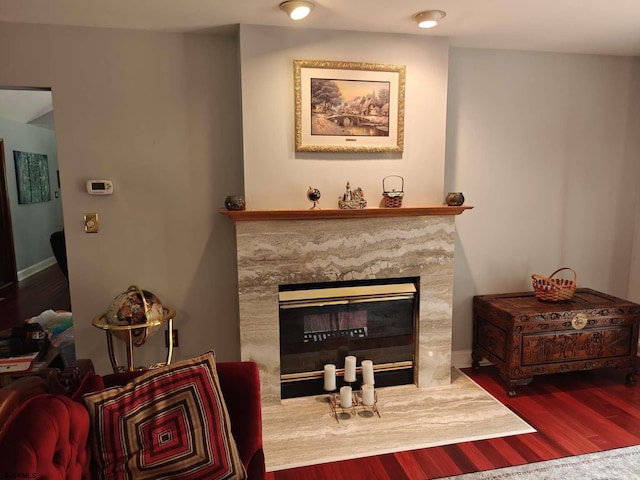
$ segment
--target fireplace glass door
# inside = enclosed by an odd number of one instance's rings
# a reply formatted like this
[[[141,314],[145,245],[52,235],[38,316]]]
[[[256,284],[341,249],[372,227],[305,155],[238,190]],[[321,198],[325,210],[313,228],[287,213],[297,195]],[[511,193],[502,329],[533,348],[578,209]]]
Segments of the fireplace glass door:
[[[415,348],[416,286],[413,282],[344,287],[314,288],[280,292],[280,349],[282,398],[286,398],[323,393],[323,369],[325,364],[335,364],[338,371],[338,387],[343,384],[341,375],[345,356],[352,355],[356,357],[358,368],[364,359],[373,361],[377,386],[382,386],[412,383]],[[358,373],[358,383],[362,379]]]

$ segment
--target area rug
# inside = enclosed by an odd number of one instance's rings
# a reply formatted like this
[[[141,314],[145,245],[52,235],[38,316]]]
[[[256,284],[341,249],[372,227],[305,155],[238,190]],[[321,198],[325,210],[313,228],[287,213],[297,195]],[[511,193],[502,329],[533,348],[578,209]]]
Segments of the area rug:
[[[439,480],[550,480],[562,479],[567,480],[573,479],[590,480],[627,480],[640,479],[640,445],[606,451],[534,463],[518,466],[440,478]]]
[[[263,407],[263,441],[267,471],[273,471],[303,466],[449,444],[535,432],[535,430],[463,373],[453,368],[451,385],[419,389],[414,385],[407,385],[377,389],[379,415],[368,416],[357,414],[338,422],[332,415],[326,396],[308,397],[283,400],[281,404]]]

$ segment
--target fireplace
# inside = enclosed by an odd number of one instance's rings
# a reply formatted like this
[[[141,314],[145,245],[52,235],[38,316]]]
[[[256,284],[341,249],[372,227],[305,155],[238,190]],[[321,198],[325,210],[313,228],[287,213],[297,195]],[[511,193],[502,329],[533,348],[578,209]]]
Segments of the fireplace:
[[[371,360],[375,366],[376,387],[414,383],[415,328],[417,313],[418,278],[396,278],[359,281],[285,285],[279,286],[279,326],[281,398],[323,394],[323,370],[325,364],[333,364],[338,368],[339,389],[345,356],[355,356],[359,365],[362,360]]]
[[[279,297],[281,285],[404,278],[416,278],[418,313],[415,330],[414,381],[418,388],[447,385],[451,383],[452,300],[453,290],[454,216],[471,207],[441,207],[374,208],[354,211],[342,210],[250,211],[222,212],[235,221],[236,230],[240,352],[242,360],[257,362],[260,370],[262,402],[264,406],[279,404],[281,400],[280,378]]]

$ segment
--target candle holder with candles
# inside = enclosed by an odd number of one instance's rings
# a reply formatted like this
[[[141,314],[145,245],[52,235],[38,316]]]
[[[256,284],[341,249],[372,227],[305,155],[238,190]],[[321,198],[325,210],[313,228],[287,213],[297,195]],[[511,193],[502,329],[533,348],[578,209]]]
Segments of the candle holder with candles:
[[[338,424],[342,420],[348,420],[353,416],[358,415],[365,418],[369,418],[376,415],[381,418],[380,411],[377,404],[377,394],[372,385],[364,384],[362,390],[353,392],[349,386],[341,387],[340,394],[332,393],[328,395],[328,401],[332,414]]]
[[[358,392],[353,392],[351,384],[357,380],[356,356],[346,356],[345,361],[345,367],[343,373],[343,381],[349,384],[341,387],[339,393],[332,393],[337,389],[336,374],[336,365],[327,363],[324,367],[324,390],[329,392],[327,399],[334,417],[338,423],[340,419],[347,420],[358,414],[363,417],[372,417],[376,414],[381,417],[377,404],[377,393],[374,389],[375,380],[373,370],[373,361],[363,359],[361,371],[363,378],[362,389]]]

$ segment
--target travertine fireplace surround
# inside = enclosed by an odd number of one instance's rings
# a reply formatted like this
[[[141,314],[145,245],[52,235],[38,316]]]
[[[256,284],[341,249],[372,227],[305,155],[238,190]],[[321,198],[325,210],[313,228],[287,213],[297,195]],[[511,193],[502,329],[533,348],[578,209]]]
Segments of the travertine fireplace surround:
[[[417,331],[416,383],[419,388],[446,385],[451,381],[452,302],[455,217],[469,207],[405,207],[394,209],[295,211],[258,211],[222,212],[236,222],[241,359],[257,362],[260,369],[263,403],[269,405],[280,403],[279,319],[278,301],[278,286],[285,284],[405,277],[420,277],[419,308]]]

